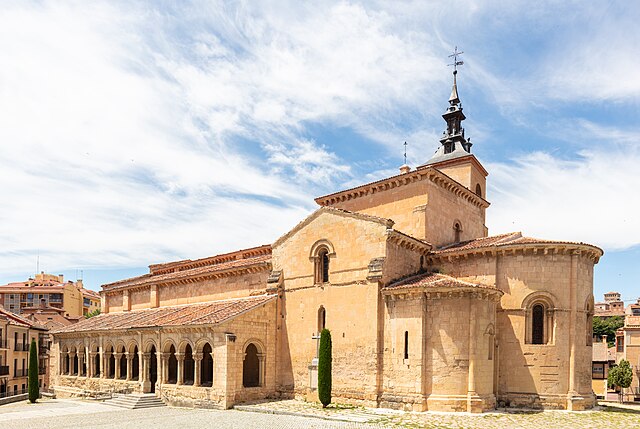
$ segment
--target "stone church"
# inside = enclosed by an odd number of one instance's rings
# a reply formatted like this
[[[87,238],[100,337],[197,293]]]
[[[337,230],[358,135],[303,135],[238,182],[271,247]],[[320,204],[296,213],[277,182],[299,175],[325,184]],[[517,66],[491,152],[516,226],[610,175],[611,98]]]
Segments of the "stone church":
[[[464,118],[454,74],[454,84],[445,114],[446,128],[435,156],[414,170],[405,165],[398,175],[317,198],[318,209],[274,243],[205,258],[150,265],[148,274],[104,285],[101,292],[103,314],[57,330],[52,351],[52,384],[59,397],[107,391],[153,392],[168,404],[228,408],[240,402],[269,398],[315,398],[317,379],[317,334],[325,327],[331,330],[333,341],[333,401],[396,409],[481,412],[502,406],[583,410],[596,404],[591,385],[591,320],[594,310],[592,269],[604,252],[590,244],[529,238],[518,232],[489,236],[485,224],[487,171],[473,154],[462,125]]]

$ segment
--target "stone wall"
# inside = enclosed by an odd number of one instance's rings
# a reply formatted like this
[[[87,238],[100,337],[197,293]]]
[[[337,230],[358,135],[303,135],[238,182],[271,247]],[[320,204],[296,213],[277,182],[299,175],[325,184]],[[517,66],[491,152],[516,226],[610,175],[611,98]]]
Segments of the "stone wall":
[[[516,249],[480,255],[468,255],[457,257],[436,257],[431,260],[435,267],[445,273],[468,281],[495,286],[504,292],[497,314],[498,370],[498,381],[497,392],[498,400],[513,406],[580,409],[593,406],[595,399],[591,389],[591,346],[587,344],[588,329],[586,304],[592,299],[593,283],[593,260],[577,253],[559,250],[550,245],[548,249]],[[545,344],[528,344],[527,335],[530,312],[526,307],[526,301],[542,296],[554,305],[549,312],[549,341]]]

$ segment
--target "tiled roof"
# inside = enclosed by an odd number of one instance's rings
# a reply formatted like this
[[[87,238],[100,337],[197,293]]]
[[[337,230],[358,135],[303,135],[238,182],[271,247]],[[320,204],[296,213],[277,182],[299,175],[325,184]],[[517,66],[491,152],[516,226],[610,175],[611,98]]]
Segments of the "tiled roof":
[[[148,274],[103,285],[103,290],[107,291],[126,287],[160,283],[190,278],[194,278],[240,268],[244,268],[253,266],[268,265],[271,261],[271,254],[235,260],[180,271],[161,274]]]
[[[453,277],[438,273],[422,273],[390,284],[382,289],[385,290],[395,290],[421,288],[473,288],[498,290],[492,287],[460,280]]]
[[[602,253],[601,249],[589,244],[581,242],[562,241],[554,240],[549,240],[527,237],[523,237],[521,232],[514,232],[465,241],[444,246],[441,247],[434,252],[435,255],[464,251],[493,247],[499,247],[515,245],[538,244],[572,245],[587,246],[598,250]]]
[[[102,331],[171,326],[196,325],[205,325],[221,323],[259,306],[275,298],[277,295],[261,295],[252,297],[211,302],[131,311],[125,312],[101,314],[57,330],[52,333],[68,333],[94,331]]]
[[[8,321],[11,324],[24,327],[39,329],[47,330],[48,329],[39,325],[28,319],[5,310],[0,306],[0,316],[4,316]]]

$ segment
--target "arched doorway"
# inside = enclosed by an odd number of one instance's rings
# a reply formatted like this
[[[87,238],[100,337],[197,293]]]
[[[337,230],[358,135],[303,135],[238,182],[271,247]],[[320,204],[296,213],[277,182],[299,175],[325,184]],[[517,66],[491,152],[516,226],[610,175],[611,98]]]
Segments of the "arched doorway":
[[[194,362],[192,350],[191,346],[187,344],[185,348],[184,358],[184,362],[183,369],[184,367],[183,375],[184,385],[194,385]]]
[[[125,350],[123,346],[120,352],[119,365],[120,365],[118,377],[121,379],[126,379],[127,373],[127,357],[125,354]]]
[[[132,370],[131,379],[134,380],[138,380],[139,378],[139,357],[138,348],[139,347],[135,346],[133,351],[132,366]]]
[[[94,366],[95,370],[94,373],[94,377],[100,377],[101,373],[101,367],[100,363],[101,361],[99,352],[97,352],[94,357]]]
[[[78,353],[76,349],[74,349],[73,366],[73,375],[78,375]],[[24,367],[24,364],[23,365]]]
[[[113,347],[112,346],[109,352],[108,367],[108,377],[114,379],[115,379],[115,356]]]
[[[251,343],[247,346],[245,351],[245,355],[243,363],[243,387],[256,387],[260,386],[260,364],[258,356],[258,350],[255,344]]]
[[[203,357],[201,363],[201,385],[207,387],[211,387],[213,379],[213,366],[212,349],[209,343],[206,343],[203,348]]]
[[[174,346],[175,345],[171,345],[169,350],[168,367],[167,379],[167,383],[172,384],[177,384],[177,359],[175,355],[176,350]]]
[[[153,393],[155,392],[155,387],[157,380],[157,359],[155,346],[152,346],[150,350],[149,373],[149,380],[151,384],[150,388],[150,392]]]

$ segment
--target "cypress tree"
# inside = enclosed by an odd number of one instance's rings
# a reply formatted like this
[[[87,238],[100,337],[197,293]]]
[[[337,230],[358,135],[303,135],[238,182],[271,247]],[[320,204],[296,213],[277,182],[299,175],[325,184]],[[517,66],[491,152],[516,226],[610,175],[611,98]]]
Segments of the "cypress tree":
[[[332,348],[331,335],[329,329],[323,329],[320,336],[318,368],[318,389],[319,399],[325,409],[331,402],[332,376]]]
[[[33,338],[30,347],[29,365],[28,372],[28,398],[31,403],[35,403],[39,396],[38,373],[38,359],[37,348],[35,340]]]

